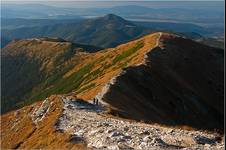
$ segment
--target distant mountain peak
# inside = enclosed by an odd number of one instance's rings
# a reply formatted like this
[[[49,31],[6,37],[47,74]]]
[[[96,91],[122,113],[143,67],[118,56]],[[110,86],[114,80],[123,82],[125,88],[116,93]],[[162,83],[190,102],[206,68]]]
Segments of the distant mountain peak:
[[[103,17],[106,19],[122,19],[125,20],[123,18],[114,14],[108,14]]]
[[[132,24],[132,23],[126,20],[121,17],[114,14],[108,14],[103,17],[101,18],[108,21],[117,21],[124,22]]]

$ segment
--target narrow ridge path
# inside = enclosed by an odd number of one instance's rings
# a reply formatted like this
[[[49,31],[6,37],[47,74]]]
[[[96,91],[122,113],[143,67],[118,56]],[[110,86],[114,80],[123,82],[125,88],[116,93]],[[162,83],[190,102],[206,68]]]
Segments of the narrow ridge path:
[[[154,47],[158,47],[159,45],[162,34],[162,32],[159,32],[159,36],[157,40],[156,41],[156,46]]]

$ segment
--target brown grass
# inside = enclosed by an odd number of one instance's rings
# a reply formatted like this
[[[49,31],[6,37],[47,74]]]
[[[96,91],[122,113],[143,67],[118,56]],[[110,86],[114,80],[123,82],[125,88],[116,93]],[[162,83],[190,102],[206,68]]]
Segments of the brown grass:
[[[120,61],[114,65],[109,67],[105,69],[103,75],[100,76],[96,78],[96,79],[88,83],[96,83],[95,87],[91,89],[78,94],[77,96],[82,99],[86,100],[90,100],[94,98],[97,94],[97,93],[101,91],[105,84],[109,82],[110,79],[122,72],[123,68],[118,66],[127,62],[127,66],[133,66],[144,62],[144,54],[145,54],[153,48],[155,47],[157,39],[159,35],[160,34],[151,34],[137,40],[132,41],[125,44],[119,45],[118,47],[104,50],[98,52],[94,54],[90,54],[87,58],[80,62],[80,64],[74,67],[71,71],[67,73],[67,76],[72,73],[77,71],[77,70],[83,66],[82,64],[87,64],[92,62],[92,61],[102,57],[108,57],[102,61],[96,64],[95,65],[92,70],[93,71],[98,68],[101,67],[103,68],[104,65],[111,64],[115,57],[121,54],[125,51],[132,47],[139,41],[143,40],[145,45],[136,52],[130,56]],[[82,84],[80,88],[81,88],[87,85],[88,84]]]
[[[12,149],[16,148],[23,149],[38,149],[42,148],[47,149],[86,149],[86,145],[82,143],[80,144],[76,144],[70,143],[70,135],[66,133],[62,133],[56,130],[54,127],[58,118],[59,118],[62,112],[62,102],[58,96],[52,96],[49,98],[51,102],[53,102],[48,113],[47,117],[43,120],[36,126],[32,123],[31,119],[28,114],[36,107],[41,103],[37,103],[30,106],[25,107],[19,110],[19,115],[15,115],[15,112],[11,112],[1,116],[1,149]],[[19,121],[17,125],[13,127],[14,122],[18,118]]]

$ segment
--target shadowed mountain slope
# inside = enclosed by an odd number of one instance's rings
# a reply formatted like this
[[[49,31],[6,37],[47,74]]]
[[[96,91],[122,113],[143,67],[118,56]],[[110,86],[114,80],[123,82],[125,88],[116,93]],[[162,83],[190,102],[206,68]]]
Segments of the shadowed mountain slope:
[[[160,45],[148,52],[145,63],[139,66],[126,68],[122,75],[118,76],[103,97],[103,100],[114,107],[113,114],[118,114],[124,117],[136,119],[154,123],[157,122],[161,124],[174,125],[188,125],[196,128],[215,129],[219,129],[223,130],[224,100],[224,87],[223,83],[224,78],[223,61],[223,50],[211,48],[194,42],[190,40],[171,35],[163,34],[160,39]]]
[[[177,125],[181,126],[186,125],[196,128],[209,129],[222,129],[223,123],[223,62],[223,50],[209,47],[187,39],[171,34],[159,32],[145,36],[136,40],[120,45],[115,48],[111,48],[93,53],[79,53],[67,61],[63,61],[59,67],[65,68],[58,72],[54,72],[39,84],[34,85],[25,102],[30,103],[36,100],[40,100],[53,94],[59,94],[68,93],[86,101],[91,101],[95,98],[110,108],[112,114],[117,114],[123,117],[168,125]],[[18,44],[9,46],[6,50],[11,49]],[[11,73],[15,75],[20,72],[16,71]],[[28,44],[24,44],[19,48],[21,49]],[[30,56],[28,51],[26,51],[26,56]],[[59,66],[54,66],[55,71]],[[25,70],[22,75],[27,75]],[[52,58],[56,58],[54,53]]]

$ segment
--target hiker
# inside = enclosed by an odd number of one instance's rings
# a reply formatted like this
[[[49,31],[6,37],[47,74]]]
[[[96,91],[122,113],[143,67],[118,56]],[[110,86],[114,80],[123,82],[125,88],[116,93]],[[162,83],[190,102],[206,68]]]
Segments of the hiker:
[[[98,105],[98,99],[96,99],[96,105]]]
[[[93,101],[94,106],[95,105],[96,99],[94,97]]]

